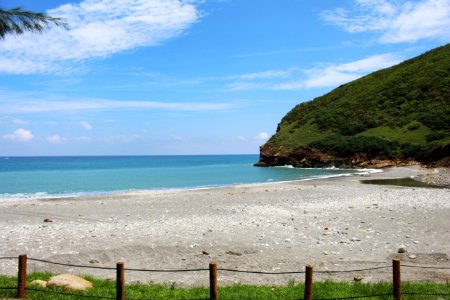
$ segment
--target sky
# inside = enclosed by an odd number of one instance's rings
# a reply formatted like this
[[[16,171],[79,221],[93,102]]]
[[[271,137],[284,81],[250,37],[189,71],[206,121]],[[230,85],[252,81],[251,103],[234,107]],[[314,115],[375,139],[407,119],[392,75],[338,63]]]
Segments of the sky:
[[[395,65],[450,41],[450,0],[347,0],[343,1],[327,0],[310,1],[294,0],[87,0],[79,1],[57,0],[40,1],[19,0],[0,3],[2,9],[17,7],[62,18],[70,28],[53,27],[41,34],[29,33],[0,39],[0,156],[107,155],[252,154],[258,154],[260,146],[274,133],[283,116],[296,105],[322,95],[341,85],[377,70]]]

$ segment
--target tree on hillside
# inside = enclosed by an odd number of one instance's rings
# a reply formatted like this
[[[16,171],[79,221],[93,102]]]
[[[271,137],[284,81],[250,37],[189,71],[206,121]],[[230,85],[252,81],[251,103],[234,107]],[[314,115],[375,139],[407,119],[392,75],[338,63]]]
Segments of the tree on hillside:
[[[62,27],[68,29],[67,23],[63,22],[61,18],[57,18],[49,16],[44,13],[37,13],[24,10],[20,8],[15,8],[7,10],[0,8],[0,40],[5,38],[5,36],[9,34],[13,34],[18,35],[28,31],[31,32],[35,32],[39,33],[52,26],[53,25]]]

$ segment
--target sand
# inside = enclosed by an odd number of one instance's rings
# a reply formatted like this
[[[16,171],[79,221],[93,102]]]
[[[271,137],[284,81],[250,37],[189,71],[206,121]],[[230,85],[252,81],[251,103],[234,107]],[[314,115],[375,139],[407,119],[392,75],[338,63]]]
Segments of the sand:
[[[443,267],[447,270],[402,268],[402,279],[421,281],[448,281],[450,277],[450,189],[418,188],[361,184],[360,179],[397,178],[422,175],[432,172],[418,167],[390,168],[381,173],[315,180],[238,186],[222,188],[182,191],[151,191],[66,199],[17,200],[0,199],[0,256],[17,256],[24,253],[30,257],[58,262],[103,267],[115,267],[116,262],[123,261],[126,268],[163,269],[180,269],[207,268],[211,259],[217,260],[219,268],[273,272],[292,271],[303,271],[306,264],[312,264],[315,270],[348,270],[391,265],[393,257],[400,257],[403,264]],[[151,273],[126,271],[126,281],[170,283],[175,282],[182,286],[207,285],[208,272],[174,273]],[[220,285],[236,283],[263,284],[280,284],[303,281],[303,275],[257,275],[219,271]],[[329,279],[352,282],[355,275],[363,276],[363,282],[391,281],[391,269],[314,275],[315,280]],[[115,279],[115,270],[84,269],[51,265],[29,260],[28,271],[48,271],[60,273],[88,274],[105,278]],[[17,260],[0,260],[0,273],[8,275],[17,275]],[[407,249],[405,254],[397,254],[399,246]]]

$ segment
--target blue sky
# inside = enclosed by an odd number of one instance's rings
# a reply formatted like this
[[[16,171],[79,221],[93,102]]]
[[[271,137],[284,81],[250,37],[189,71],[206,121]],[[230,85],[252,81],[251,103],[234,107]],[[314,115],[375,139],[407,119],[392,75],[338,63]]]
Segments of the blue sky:
[[[321,95],[340,85],[382,68],[389,67],[450,41],[450,0],[423,0],[411,1],[385,0],[311,1],[289,0],[130,0],[38,1],[20,0],[3,2],[3,8],[21,7],[29,10],[45,12],[52,16],[64,18],[70,27],[69,32],[55,27],[40,35],[32,34],[9,36],[0,42],[0,155],[154,155],[163,154],[231,154],[258,153],[259,147],[274,133],[281,118],[297,104]]]

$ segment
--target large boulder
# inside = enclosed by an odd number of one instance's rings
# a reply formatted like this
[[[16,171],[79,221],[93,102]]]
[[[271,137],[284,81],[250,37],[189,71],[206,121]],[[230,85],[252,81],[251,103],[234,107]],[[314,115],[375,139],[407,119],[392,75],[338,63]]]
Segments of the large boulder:
[[[47,286],[50,287],[63,288],[69,290],[78,290],[82,291],[93,287],[92,283],[80,277],[74,275],[68,274],[61,274],[63,275],[54,276],[50,278],[47,282]]]

